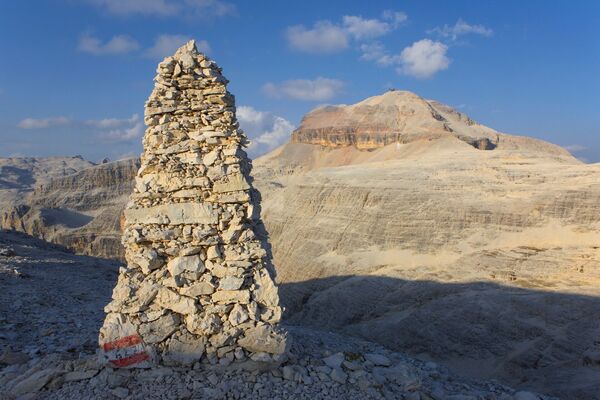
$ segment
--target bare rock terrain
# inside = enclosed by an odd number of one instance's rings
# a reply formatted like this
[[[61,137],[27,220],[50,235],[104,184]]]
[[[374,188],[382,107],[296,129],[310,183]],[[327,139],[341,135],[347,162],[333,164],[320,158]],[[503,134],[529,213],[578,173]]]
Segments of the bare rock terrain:
[[[113,261],[68,253],[62,249],[21,233],[0,230],[0,398],[5,399],[257,399],[336,399],[482,400],[553,400],[548,396],[512,389],[499,383],[459,379],[447,369],[435,363],[420,361],[368,341],[314,329],[292,326],[285,327],[294,339],[290,360],[280,367],[269,370],[242,370],[230,367],[198,363],[191,367],[166,367],[137,370],[111,369],[98,362],[96,338],[104,315],[101,307],[109,301],[118,273],[118,264]]]
[[[600,164],[583,164],[561,148],[539,140],[509,135],[482,128],[460,113],[403,92],[390,92],[351,106],[316,111],[320,126],[337,126],[339,118],[357,123],[352,129],[360,133],[363,120],[369,133],[373,121],[365,115],[358,119],[352,110],[366,106],[385,127],[414,101],[418,124],[406,116],[406,124],[413,124],[413,133],[423,126],[449,125],[453,129],[431,136],[399,134],[394,141],[377,139],[366,152],[358,139],[343,143],[323,135],[319,140],[304,134],[313,117],[311,112],[294,134],[294,141],[254,161],[256,182],[263,196],[263,219],[269,233],[283,298],[290,322],[322,327],[366,338],[426,359],[438,361],[469,377],[496,378],[515,386],[542,389],[565,398],[600,399],[600,371],[593,355],[598,353],[600,274]],[[480,135],[497,136],[494,149],[481,149],[455,134],[476,129]],[[429,122],[421,120],[430,112]]]
[[[283,320],[304,326],[323,328],[366,339],[425,360],[443,364],[466,378],[495,379],[523,390],[541,391],[566,399],[600,399],[600,348],[596,340],[600,331],[599,283],[600,249],[600,164],[584,164],[559,147],[536,139],[505,134],[479,124],[448,106],[397,90],[348,107],[338,106],[309,113],[289,143],[253,162],[254,183],[262,194],[262,218],[269,233],[282,301],[287,310]],[[44,192],[41,188],[25,198],[27,207],[73,211],[93,217],[87,224],[70,229],[62,224],[31,230],[41,218],[32,212],[30,219],[17,215],[5,225],[65,244],[79,252],[112,257],[122,257],[118,222],[137,167],[133,159],[126,174],[116,174],[97,190],[110,194],[114,187],[120,188],[104,215],[102,201],[90,200],[82,190],[79,203],[71,197],[86,180],[93,181],[100,166],[92,166],[70,177],[53,179],[72,182],[62,190]],[[79,248],[75,239],[85,231],[89,236]]]
[[[45,159],[23,159],[29,162],[19,167],[24,175],[38,174],[40,177],[21,186],[18,192],[14,189],[0,186],[0,200],[3,206],[0,212],[0,227],[6,229],[15,229],[67,247],[79,253],[104,257],[122,259],[124,255],[121,243],[121,222],[122,212],[128,196],[133,189],[135,173],[139,167],[139,160],[129,159],[95,165],[79,158],[49,159],[55,164],[62,165],[75,162],[75,167],[61,167],[60,173],[46,172],[50,169],[45,165],[50,162]],[[13,159],[0,159],[3,163],[24,164]],[[44,169],[31,167],[42,164]],[[1,176],[4,177],[6,167],[3,167]]]

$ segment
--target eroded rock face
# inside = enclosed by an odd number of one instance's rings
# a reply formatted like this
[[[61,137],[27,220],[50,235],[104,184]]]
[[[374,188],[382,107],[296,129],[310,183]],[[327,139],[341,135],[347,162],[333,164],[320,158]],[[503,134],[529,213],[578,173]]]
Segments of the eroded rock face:
[[[250,164],[243,148],[247,139],[236,123],[234,97],[226,89],[227,81],[216,64],[197,51],[192,40],[158,65],[154,91],[146,103],[145,120],[148,127],[144,139],[144,150],[133,193],[126,208],[123,238],[127,267],[122,268],[111,302],[105,308],[107,315],[100,333],[100,342],[106,360],[119,367],[142,367],[157,363],[168,365],[190,365],[203,359],[224,364],[248,358],[262,362],[280,362],[287,347],[286,336],[275,328],[281,316],[277,291],[270,273],[270,259],[260,235],[262,226],[257,212],[258,204],[250,183]]]
[[[312,144],[335,148],[351,146],[364,150],[380,148],[393,143],[408,143],[418,140],[434,140],[449,136],[453,136],[466,142],[479,150],[491,150],[496,147],[498,140],[497,132],[473,121],[466,116],[438,102],[424,99],[411,92],[392,90],[378,96],[374,96],[352,105],[323,106],[313,110],[304,117],[300,127],[292,134],[292,142]]]
[[[133,182],[139,166],[139,161],[135,159],[128,159],[94,165],[77,157],[44,159],[0,159],[0,181],[6,181],[12,176],[4,171],[18,170],[26,177],[30,174],[35,178],[24,181],[31,183],[16,189],[10,189],[13,185],[6,187],[0,182],[0,227],[4,229],[12,229],[24,232],[67,247],[78,253],[110,258],[124,258],[123,249],[120,243],[120,217],[129,195],[133,189]],[[1,164],[10,162],[9,166]]]

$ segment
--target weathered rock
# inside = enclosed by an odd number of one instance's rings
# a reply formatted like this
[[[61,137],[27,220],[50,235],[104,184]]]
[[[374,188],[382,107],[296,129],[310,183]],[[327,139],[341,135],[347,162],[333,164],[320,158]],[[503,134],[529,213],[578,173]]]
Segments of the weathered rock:
[[[342,369],[338,367],[339,368],[333,368],[331,373],[330,375],[332,380],[339,383],[344,384],[345,384],[348,376]]]
[[[391,361],[386,357],[380,354],[366,353],[368,354],[364,354],[364,356],[365,360],[370,362],[374,365],[379,366],[383,366],[387,367],[391,365]]]
[[[285,335],[276,331],[270,326],[264,324],[248,330],[245,332],[244,337],[238,340],[238,344],[247,350],[254,352],[263,352],[271,354],[281,354],[285,353],[287,344]]]
[[[236,304],[230,312],[228,319],[232,326],[236,326],[247,321],[249,317],[247,312],[242,305],[238,304]]]
[[[13,387],[11,391],[12,394],[18,396],[23,395],[27,393],[33,393],[38,391],[44,387],[48,383],[62,372],[62,370],[55,368],[51,368],[47,369],[44,369],[33,373],[29,376],[22,380]]]
[[[6,349],[0,357],[0,364],[14,365],[17,364],[23,364],[29,361],[30,357],[26,354],[22,352],[16,352],[9,350],[11,349]]]
[[[163,357],[165,363],[177,365],[191,365],[196,362],[199,361],[204,353],[206,342],[206,338],[198,338],[189,333],[182,333],[173,336],[169,341]]]
[[[200,273],[204,271],[204,264],[198,255],[190,256],[177,257],[173,259],[168,263],[167,267],[172,276],[177,276],[185,271],[196,272]]]
[[[236,121],[233,95],[228,93],[219,67],[198,52],[192,40],[178,50],[174,56],[165,59],[157,68],[156,85],[146,104],[144,150],[133,193],[124,213],[123,243],[128,267],[123,268],[113,294],[113,301],[104,308],[108,314],[99,336],[107,360],[117,367],[154,364],[191,365],[205,356],[223,366],[248,357],[257,362],[272,362],[286,351],[286,336],[274,329],[281,316],[277,289],[270,275],[266,244],[253,232],[260,223],[255,212],[259,196],[251,196],[250,162],[241,148],[248,142]]]
[[[179,314],[184,315],[193,314],[197,312],[196,303],[194,299],[186,296],[182,296],[170,289],[164,287],[159,290],[155,301],[157,305],[165,309],[171,310]]]
[[[127,208],[125,211],[125,217],[128,223],[157,224],[177,225],[186,224],[210,224],[218,222],[218,216],[208,205],[195,203],[177,203],[173,204],[168,204],[158,205],[147,208]]]
[[[239,290],[244,282],[244,278],[233,276],[224,276],[220,281],[219,285],[219,289],[226,290]]]
[[[153,321],[145,324],[141,324],[139,328],[139,332],[146,343],[152,344],[161,342],[178,329],[179,319],[176,315],[169,313]]]
[[[197,282],[186,288],[181,289],[181,294],[190,297],[197,297],[203,295],[209,295],[214,293],[215,289],[214,285],[208,282]]]
[[[338,368],[341,366],[345,359],[345,357],[343,353],[337,353],[323,359],[323,361],[328,367],[333,368]]]
[[[514,400],[538,400],[541,398],[540,397],[533,393],[525,391],[520,391],[514,394]]]
[[[248,304],[250,299],[250,294],[248,290],[222,290],[215,292],[212,296],[213,301],[220,303],[224,303],[229,304],[231,303]]]

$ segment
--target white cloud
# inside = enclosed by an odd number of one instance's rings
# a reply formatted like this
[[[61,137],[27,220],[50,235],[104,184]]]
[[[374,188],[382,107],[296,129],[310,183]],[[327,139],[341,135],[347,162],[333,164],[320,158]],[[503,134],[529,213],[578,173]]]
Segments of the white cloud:
[[[129,15],[133,14],[154,15],[166,16],[171,15],[176,15],[179,11],[179,5],[166,0],[89,0],[94,4],[104,9],[110,13],[118,15]]]
[[[365,19],[359,16],[344,16],[342,20],[345,30],[351,35],[357,39],[367,39],[382,36],[388,33],[392,30],[392,26],[386,22],[376,19]]]
[[[396,28],[405,23],[408,19],[407,13],[390,10],[385,10],[382,14],[382,18],[385,20],[390,21],[390,22],[394,28]]]
[[[191,39],[191,37],[186,35],[175,35],[163,34],[156,38],[153,46],[145,51],[144,56],[151,58],[159,59],[174,54],[176,50]],[[196,41],[196,45],[199,51],[205,53],[209,53],[211,50],[209,43],[205,40]]]
[[[136,15],[151,15],[164,17],[173,16],[185,15],[216,16],[222,16],[234,14],[237,10],[233,4],[219,0],[87,0],[90,2],[112,14],[121,16]]]
[[[301,25],[294,26],[287,28],[286,36],[291,47],[297,50],[309,53],[330,53],[339,51],[348,47],[348,40],[346,31],[338,26],[333,25],[330,21],[318,21],[311,30]]]
[[[108,41],[104,43],[99,39],[87,33],[81,36],[79,41],[78,50],[95,55],[124,54],[138,49],[139,45],[135,39],[125,35],[118,35],[114,36]]]
[[[85,120],[83,124],[99,128],[108,129],[112,128],[116,128],[128,125],[133,125],[139,120],[139,116],[137,114],[133,114],[131,117],[126,119],[108,118],[97,120]]]
[[[54,126],[65,125],[69,124],[71,121],[70,119],[62,116],[57,117],[53,117],[42,119],[26,118],[20,121],[16,126],[22,129],[41,129],[50,127]]]
[[[586,146],[578,144],[570,144],[572,145],[567,145],[563,147],[568,151],[573,153],[575,152],[579,152],[584,151],[588,149]]]
[[[194,11],[198,14],[202,14],[204,16],[218,16],[218,17],[230,15],[235,15],[237,11],[235,5],[224,1],[218,0],[185,0],[186,5],[188,5]]]
[[[468,34],[475,34],[488,37],[493,34],[493,30],[482,25],[473,25],[469,24],[460,18],[453,26],[445,25],[442,27],[436,27],[426,32],[432,34],[436,34],[456,40],[460,36]]]
[[[122,120],[114,119],[108,119],[96,121],[105,121],[104,126],[114,128],[114,129],[102,131],[98,133],[98,137],[104,142],[111,143],[129,141],[141,137],[144,133],[145,127],[144,123],[140,118],[138,114],[134,114],[131,118]],[[102,126],[102,123],[98,124]]]
[[[300,51],[308,53],[334,53],[348,48],[350,43],[351,39],[361,42],[385,35],[397,28],[408,19],[404,12],[397,12],[388,10],[383,12],[382,19],[373,18],[369,19],[358,16],[353,16],[347,15],[342,17],[342,21],[336,24],[328,20],[317,21],[312,28],[308,28],[302,25],[298,25],[290,27],[286,30],[286,37],[291,48]]]
[[[427,78],[431,77],[439,71],[447,69],[450,63],[450,59],[446,55],[448,47],[442,43],[432,41],[429,39],[422,39],[405,48],[401,53],[399,59],[400,65],[398,72],[418,78]]]
[[[364,44],[360,46],[360,50],[362,54],[360,58],[367,61],[373,61],[382,66],[388,66],[400,63],[401,59],[400,55],[390,55],[382,44],[378,42],[371,42],[373,43]]]
[[[266,153],[287,142],[294,128],[293,124],[281,117],[274,115],[269,112],[259,111],[249,106],[239,106],[236,113],[241,127],[246,133],[251,141],[248,151],[253,156],[257,156]]]
[[[280,98],[284,97],[298,100],[313,101],[321,101],[328,100],[334,97],[342,91],[345,85],[341,80],[319,77],[313,80],[303,79],[290,80],[282,82],[278,84],[272,83],[268,83],[263,86],[263,91],[271,97]]]

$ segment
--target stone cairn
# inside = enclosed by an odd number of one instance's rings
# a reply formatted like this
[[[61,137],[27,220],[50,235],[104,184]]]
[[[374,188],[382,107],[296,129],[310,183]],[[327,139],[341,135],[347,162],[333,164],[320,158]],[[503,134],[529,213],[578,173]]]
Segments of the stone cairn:
[[[243,148],[248,142],[236,119],[234,98],[226,89],[227,81],[216,64],[198,51],[193,40],[158,65],[154,89],[145,106],[145,124],[144,149],[134,191],[126,208],[123,238],[128,266],[122,268],[111,301],[105,308],[106,316],[99,338],[103,359],[114,367],[149,367],[155,365],[192,365],[198,361],[227,366],[234,361],[276,363],[284,361],[287,351],[287,336],[276,328],[282,312],[276,287],[271,276],[272,268],[262,224],[260,220],[258,194],[249,183],[251,165]]]

